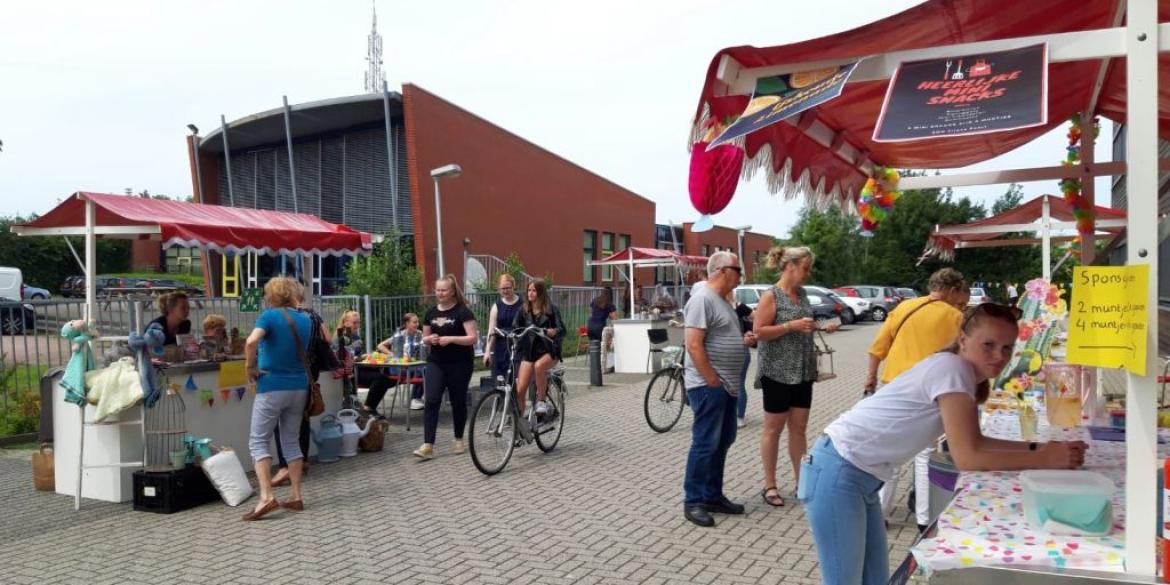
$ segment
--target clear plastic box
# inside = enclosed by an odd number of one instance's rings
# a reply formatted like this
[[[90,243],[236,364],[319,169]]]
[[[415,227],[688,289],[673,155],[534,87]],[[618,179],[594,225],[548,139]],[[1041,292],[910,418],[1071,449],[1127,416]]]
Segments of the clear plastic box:
[[[1114,483],[1106,477],[1095,472],[1078,470],[1031,470],[1022,472],[1020,476],[1023,488],[1023,512],[1032,529],[1054,534],[1098,536],[1108,534],[1112,527],[1112,497],[1116,489]]]

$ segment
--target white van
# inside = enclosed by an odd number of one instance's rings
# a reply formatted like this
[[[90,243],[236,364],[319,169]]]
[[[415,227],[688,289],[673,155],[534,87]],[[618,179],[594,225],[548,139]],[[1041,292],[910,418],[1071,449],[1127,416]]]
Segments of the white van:
[[[0,299],[5,299],[19,301],[23,299],[24,286],[21,269],[9,267],[0,267]]]

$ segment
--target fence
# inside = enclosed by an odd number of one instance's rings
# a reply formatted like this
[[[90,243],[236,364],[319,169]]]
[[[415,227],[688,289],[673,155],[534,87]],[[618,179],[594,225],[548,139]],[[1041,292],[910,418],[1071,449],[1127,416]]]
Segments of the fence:
[[[25,304],[32,309],[24,310],[27,329],[0,326],[0,364],[3,368],[0,378],[0,436],[35,431],[39,412],[39,379],[53,367],[63,367],[72,355],[69,341],[60,336],[60,330],[68,321],[80,318],[84,311],[84,300],[53,299]],[[400,325],[405,314],[413,312],[421,317],[435,302],[433,295],[390,297],[351,296],[313,297],[313,308],[322,316],[331,334],[345,310],[359,311],[367,347],[372,349],[379,341],[389,338]],[[151,299],[112,298],[98,301],[95,312],[99,331],[108,336],[124,336],[131,331],[140,331],[158,312]],[[601,289],[585,287],[555,287],[550,291],[553,301],[560,309],[568,331],[565,342],[568,355],[573,355],[577,347],[578,333],[588,320],[591,302]],[[251,330],[259,313],[239,311],[239,298],[192,298],[189,317],[193,333],[201,335],[203,318],[212,314],[224,315],[229,330],[238,329],[245,337]],[[500,295],[494,293],[471,292],[467,296],[468,305],[476,317],[481,339],[486,335],[490,309]],[[95,346],[95,353],[100,363],[109,345],[100,343]],[[13,324],[6,313],[1,323]]]

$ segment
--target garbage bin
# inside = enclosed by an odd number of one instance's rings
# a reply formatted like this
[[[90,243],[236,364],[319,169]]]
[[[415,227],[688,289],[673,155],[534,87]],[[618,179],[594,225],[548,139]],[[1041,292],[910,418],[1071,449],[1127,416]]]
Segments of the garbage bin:
[[[590,377],[590,386],[603,386],[603,381],[602,373],[603,369],[601,345],[600,340],[592,339],[589,342],[588,354]]]
[[[953,499],[959,475],[959,471],[947,451],[936,451],[930,455],[928,466],[928,476],[930,485],[929,494],[929,512],[932,524]]]

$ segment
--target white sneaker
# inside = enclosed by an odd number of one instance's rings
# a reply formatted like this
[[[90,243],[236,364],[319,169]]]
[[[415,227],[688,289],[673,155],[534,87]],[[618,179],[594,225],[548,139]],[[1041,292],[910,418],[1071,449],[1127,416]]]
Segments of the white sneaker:
[[[537,415],[543,415],[547,414],[549,410],[547,404],[543,401],[537,401],[535,407],[535,411]]]
[[[410,410],[423,410],[425,406],[424,400],[419,399],[412,399],[410,405]]]
[[[746,427],[746,419],[742,418],[738,418],[737,421],[737,428],[741,429]]]

